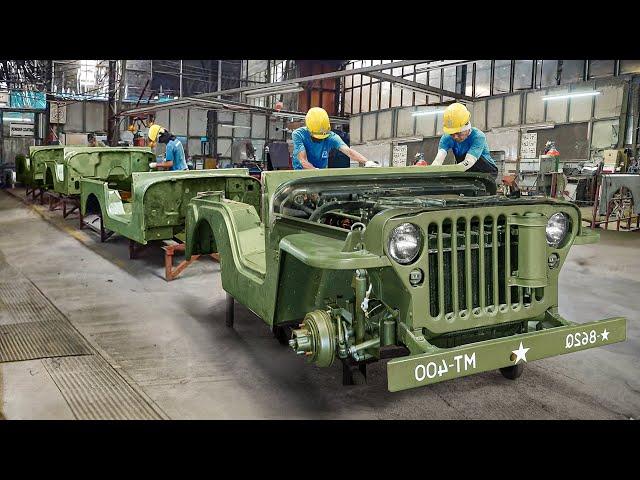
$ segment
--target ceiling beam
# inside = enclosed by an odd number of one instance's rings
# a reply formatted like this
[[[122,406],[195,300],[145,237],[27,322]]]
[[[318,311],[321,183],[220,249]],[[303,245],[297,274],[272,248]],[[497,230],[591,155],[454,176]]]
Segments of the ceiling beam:
[[[401,77],[395,76],[380,72],[375,73],[368,73],[367,76],[392,83],[396,83],[408,87],[412,90],[427,93],[435,94],[450,97],[467,102],[472,102],[473,98],[456,92],[445,90],[406,79]]]
[[[184,99],[203,99],[239,93],[246,91],[258,91],[261,89],[267,90],[284,85],[289,85],[301,82],[306,82],[331,78],[337,78],[359,74],[367,74],[367,73],[413,65],[417,64],[430,62],[432,60],[406,60],[402,61],[394,62],[374,66],[348,70],[343,70],[284,80],[279,82],[267,83],[257,87],[255,85],[224,90],[217,91],[209,93],[196,95],[171,102],[163,102],[162,106],[178,102]],[[122,112],[122,114],[132,114],[137,113],[140,109],[131,109]]]

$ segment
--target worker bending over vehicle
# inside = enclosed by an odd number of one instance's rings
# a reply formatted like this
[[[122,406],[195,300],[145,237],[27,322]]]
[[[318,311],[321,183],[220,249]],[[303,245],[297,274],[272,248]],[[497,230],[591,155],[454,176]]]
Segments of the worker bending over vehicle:
[[[322,169],[327,168],[330,150],[334,149],[338,150],[346,155],[351,159],[366,167],[375,167],[380,165],[376,162],[367,160],[363,155],[347,146],[343,140],[335,133],[330,131],[330,123],[328,114],[323,108],[313,107],[307,112],[305,119],[306,126],[298,128],[292,132],[293,150],[292,164],[294,169]]]
[[[499,174],[495,161],[491,158],[485,134],[480,130],[471,126],[470,120],[471,114],[463,104],[453,103],[446,108],[443,115],[443,129],[445,133],[440,139],[438,152],[431,165],[442,165],[449,150],[453,152],[457,164],[461,164],[465,167],[465,171],[489,173],[495,177]]]
[[[149,129],[148,136],[151,142],[149,146],[153,148],[157,142],[166,144],[165,162],[153,162],[149,163],[150,168],[158,168],[176,170],[188,170],[186,163],[185,155],[183,145],[176,137],[163,127],[154,123]]]

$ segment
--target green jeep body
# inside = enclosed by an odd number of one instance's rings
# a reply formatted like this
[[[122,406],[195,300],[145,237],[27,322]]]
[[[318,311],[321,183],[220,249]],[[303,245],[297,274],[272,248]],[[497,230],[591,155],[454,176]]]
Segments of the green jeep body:
[[[183,233],[188,202],[199,192],[224,191],[226,196],[259,208],[260,196],[260,183],[249,175],[247,169],[217,169],[216,170],[192,171],[132,172],[125,191],[122,183],[87,177],[81,177],[81,214],[96,213],[101,215],[104,228],[120,234],[141,244],[145,244],[151,240],[159,240],[170,239]],[[124,191],[130,194],[125,200],[120,193]]]
[[[155,161],[155,156],[151,148],[141,148],[129,147],[125,148],[105,147],[68,147],[64,149],[63,156],[51,161],[45,161],[45,178],[53,177],[53,190],[64,195],[80,195],[81,178],[88,177],[116,184],[118,189],[128,191],[131,186],[131,173],[136,172],[149,172],[149,163]]]
[[[29,153],[32,185],[42,188],[53,188],[54,166],[56,163],[61,162],[63,157],[65,146],[61,145],[56,145],[52,146],[30,146]],[[47,168],[47,164],[51,166],[48,177],[46,176]]]
[[[186,225],[186,255],[219,252],[223,290],[261,317],[274,331],[287,325],[296,325],[289,343],[295,351],[321,367],[330,365],[337,359],[360,363],[395,357],[387,363],[389,391],[397,391],[493,369],[501,369],[506,376],[516,377],[528,361],[625,340],[626,319],[616,318],[585,324],[571,323],[558,315],[558,275],[572,244],[596,242],[598,236],[582,228],[579,209],[569,202],[543,198],[514,198],[497,195],[495,181],[485,174],[463,172],[461,165],[423,168],[340,169],[263,172],[262,208],[260,215],[254,205],[229,198],[223,191],[200,194],[189,203]],[[390,256],[390,239],[393,229],[409,222],[419,233],[419,254],[408,264],[401,264]],[[561,211],[570,225],[557,248],[548,244],[546,234],[548,218]]]

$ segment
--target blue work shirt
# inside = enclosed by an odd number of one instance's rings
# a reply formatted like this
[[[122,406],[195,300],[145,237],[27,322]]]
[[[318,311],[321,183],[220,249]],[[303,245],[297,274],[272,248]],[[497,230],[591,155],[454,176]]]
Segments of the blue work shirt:
[[[171,139],[167,144],[166,149],[165,160],[173,162],[172,170],[187,170],[188,168],[186,164],[184,149],[182,143],[177,139]]]
[[[329,153],[332,149],[338,149],[347,144],[334,132],[330,132],[328,137],[322,140],[313,140],[309,131],[306,127],[301,127],[292,132],[293,150],[293,155],[292,164],[294,169],[304,169],[298,158],[298,153],[303,150],[306,151],[307,159],[311,164],[318,168],[327,168],[328,165]]]
[[[439,144],[439,149],[447,151],[451,149],[458,163],[462,162],[467,153],[478,159],[483,158],[495,167],[497,167],[495,161],[491,158],[485,134],[482,131],[472,126],[471,132],[467,138],[462,142],[456,142],[450,134],[444,134],[441,138]]]

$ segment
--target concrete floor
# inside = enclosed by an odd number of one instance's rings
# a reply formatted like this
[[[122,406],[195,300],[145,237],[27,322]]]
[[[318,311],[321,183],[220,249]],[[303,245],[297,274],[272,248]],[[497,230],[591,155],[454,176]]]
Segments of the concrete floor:
[[[640,417],[640,233],[603,232],[600,244],[574,247],[560,277],[560,314],[580,322],[622,315],[628,318],[628,340],[622,343],[530,363],[516,382],[505,379],[497,372],[488,372],[399,393],[387,392],[385,362],[369,366],[368,384],[343,388],[340,364],[322,369],[309,365],[275,340],[267,326],[243,307],[237,306],[235,329],[224,326],[224,292],[221,287],[218,264],[206,258],[194,263],[177,281],[164,282],[163,258],[159,247],[148,249],[135,260],[128,260],[128,240],[115,236],[102,245],[94,233],[77,230],[75,218],[63,220],[61,213],[27,205],[3,191],[0,195],[0,255],[33,282],[100,354],[152,403],[155,409],[172,419],[624,419]],[[2,404],[0,410],[6,418],[74,418],[64,399],[39,359],[0,364]]]

